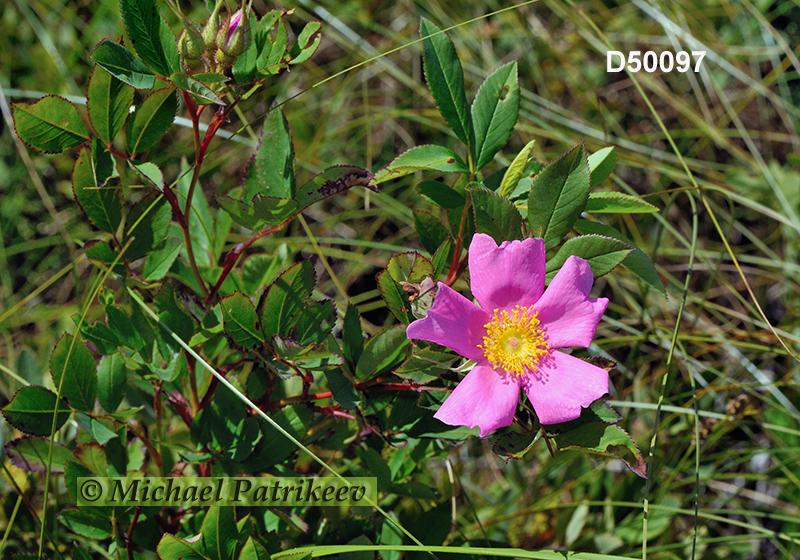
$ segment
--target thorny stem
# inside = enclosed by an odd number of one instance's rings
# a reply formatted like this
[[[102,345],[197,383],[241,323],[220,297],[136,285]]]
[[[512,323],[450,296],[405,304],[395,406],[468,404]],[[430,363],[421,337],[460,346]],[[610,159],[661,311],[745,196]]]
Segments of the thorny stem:
[[[191,240],[189,227],[193,196],[199,177],[201,166],[208,143],[200,140],[199,117],[205,106],[201,106],[196,103],[188,92],[183,90],[182,94],[192,121],[195,150],[195,163],[183,213],[183,220],[179,220],[183,233],[184,241],[190,266],[204,298],[208,298],[208,291],[197,265]],[[210,132],[212,137],[219,128],[219,124],[215,126],[210,126],[206,132],[206,137]],[[211,124],[217,120],[222,110],[221,107]],[[223,119],[224,115],[219,120],[220,125]]]
[[[198,412],[207,406],[211,400],[219,383],[219,379],[215,376],[212,378],[206,391],[196,410]],[[219,373],[224,376],[244,362],[244,358],[234,363],[227,364],[218,368]]]
[[[191,410],[193,414],[196,414],[199,410],[198,406],[199,404],[197,388],[196,371],[196,361],[193,356],[187,354],[187,365],[190,389],[190,396]]]
[[[156,435],[159,460],[157,463],[158,473],[160,477],[164,476],[162,463],[160,459],[162,455],[162,443],[163,439],[162,428],[163,405],[162,392],[162,386],[159,382],[154,388],[154,405],[156,420]]]
[[[206,105],[197,105],[189,94],[184,91],[183,96],[193,124],[193,132],[196,156],[195,163],[184,209],[182,211],[175,195],[171,192],[173,200],[169,201],[177,217],[182,230],[188,258],[192,271],[201,291],[203,298],[207,301],[213,300],[210,295],[198,268],[190,236],[189,227],[193,197],[199,178],[204,156],[211,142],[222,124],[226,121],[227,115],[238,103],[238,99],[226,107],[219,107],[211,121],[201,141],[200,138],[199,117]]]
[[[172,188],[166,187],[161,191],[164,196],[170,205],[182,231],[185,245],[191,269],[194,277],[204,297],[208,297],[208,292],[196,262],[189,232],[187,218],[180,207],[180,203]]]
[[[177,391],[173,391],[167,395],[168,402],[173,405],[177,414],[181,417],[187,427],[191,427],[193,420],[192,412],[190,410],[182,394]]]
[[[287,225],[291,219],[291,217],[279,225],[261,231],[248,241],[237,245],[230,251],[226,255],[223,266],[223,270],[217,282],[213,288],[211,294],[207,297],[205,302],[206,306],[210,306],[216,298],[223,283],[235,265],[240,255],[257,240],[271,233],[278,231]]]
[[[132,431],[144,444],[156,465],[159,476],[163,476],[163,469],[161,456],[150,440],[143,425],[138,420],[131,420],[129,425]]]
[[[134,560],[133,541],[133,533],[141,510],[141,506],[136,506],[134,514],[129,530],[125,536],[127,554],[128,560]]]
[[[204,157],[205,152],[202,148],[202,143],[200,138],[199,121],[200,114],[205,106],[198,106],[194,101],[189,93],[183,90],[183,96],[193,124],[193,136],[195,151],[195,164],[187,196],[184,212],[187,228],[189,224],[192,201],[195,188],[199,178],[199,173]]]
[[[447,279],[445,283],[450,287],[457,280],[460,274],[460,267],[456,265],[458,264],[461,251],[461,245],[464,227],[466,222],[467,213],[471,204],[471,198],[468,191],[466,191],[467,197],[467,202],[465,203],[460,222],[458,234],[456,237],[456,244],[455,244],[453,257]]]
[[[392,382],[384,383],[384,381],[391,380],[395,376],[385,376],[371,380],[354,384],[354,388],[358,391],[367,389],[394,390],[398,391],[405,390],[411,390],[419,392],[428,391],[449,391],[446,388],[421,386],[411,382],[407,383],[402,383]],[[288,397],[268,404],[261,410],[279,409],[289,405],[304,402],[327,399],[332,397],[332,391],[326,391],[322,392],[309,394],[303,394],[292,397]]]

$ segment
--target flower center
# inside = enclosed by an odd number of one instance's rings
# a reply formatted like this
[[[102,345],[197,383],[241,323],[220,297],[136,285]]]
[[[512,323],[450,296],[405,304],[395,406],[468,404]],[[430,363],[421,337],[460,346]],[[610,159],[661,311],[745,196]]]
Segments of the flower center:
[[[550,349],[545,339],[545,334],[539,327],[538,312],[531,312],[529,307],[516,306],[511,312],[495,310],[493,319],[484,326],[486,333],[483,339],[483,344],[478,346],[484,350],[484,354],[494,368],[499,368],[519,376],[528,371],[537,372],[536,366],[542,357],[549,355]]]

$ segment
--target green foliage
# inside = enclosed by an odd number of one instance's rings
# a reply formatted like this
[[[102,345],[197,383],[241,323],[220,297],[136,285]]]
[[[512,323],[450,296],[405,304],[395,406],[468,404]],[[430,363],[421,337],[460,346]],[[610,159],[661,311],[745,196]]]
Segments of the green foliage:
[[[591,185],[594,187],[608,177],[613,171],[617,161],[616,150],[612,147],[606,147],[588,156],[588,163],[591,175]]]
[[[152,89],[155,84],[155,76],[146,65],[139,60],[123,46],[109,40],[103,40],[96,46],[91,55],[90,59],[115,78],[136,89]]]
[[[501,67],[488,77],[477,93],[471,109],[472,120],[475,130],[475,144],[474,155],[477,169],[482,169],[508,141],[516,123],[519,110],[519,86],[517,74],[517,62],[512,62]]]
[[[107,184],[109,180],[115,173],[114,162],[112,154],[104,149],[95,137],[92,142],[91,147],[83,147],[80,151],[72,171],[72,186],[75,197],[89,220],[97,227],[110,233],[115,233],[120,225],[122,217],[122,204],[120,197],[119,189]]]
[[[506,240],[519,239],[523,238],[523,219],[516,207],[506,199],[488,190],[481,188],[470,188],[469,190],[472,198],[477,232],[489,234],[499,244]]]
[[[270,340],[275,336],[288,336],[291,328],[297,323],[301,311],[310,297],[316,278],[311,261],[306,260],[292,266],[280,275],[264,294],[258,305],[258,315],[261,320],[261,330],[265,340]]]
[[[126,129],[127,147],[129,154],[135,154],[147,150],[160,140],[171,126],[178,108],[177,98],[174,90],[170,88],[164,88],[153,91],[145,98],[133,114]]]
[[[204,46],[191,65],[172,30],[210,28],[207,7],[127,0],[117,4],[56,2],[50,14],[18,2],[4,11],[0,41],[11,81],[2,95],[20,100],[42,90],[74,95],[13,103],[16,133],[30,147],[62,156],[33,155],[27,169],[10,142],[0,145],[5,181],[0,208],[0,324],[7,347],[0,392],[6,458],[4,554],[21,558],[62,557],[301,559],[333,554],[364,560],[379,550],[388,560],[457,554],[532,558],[637,556],[644,541],[652,557],[680,553],[702,559],[792,555],[798,543],[791,511],[771,506],[798,502],[790,466],[796,454],[796,387],[769,372],[791,372],[796,331],[797,175],[792,142],[797,103],[779,57],[784,57],[784,10],[757,5],[765,20],[673,5],[669,14],[591,7],[579,13],[558,3],[537,10],[533,28],[519,7],[464,24],[475,4],[430,4],[439,26],[422,19],[419,44],[389,52],[409,37],[407,5],[369,6],[369,27],[362,26],[364,7],[250,13],[247,49],[228,67]],[[489,233],[497,243],[542,235],[547,247],[549,280],[571,255],[586,259],[598,277],[591,296],[611,299],[593,346],[620,362],[610,379],[621,417],[600,400],[569,424],[541,426],[523,398],[512,425],[478,441],[477,430],[443,424],[433,417],[471,364],[442,346],[407,339],[406,326],[431,310],[439,281],[470,298],[468,249],[474,233]],[[319,476],[328,470],[381,479],[380,512],[370,508],[156,508],[74,509],[78,476]],[[700,76],[666,72],[617,76],[603,71],[605,50],[594,24],[612,41],[633,33],[647,45],[662,34],[664,16],[709,47]],[[708,483],[698,495],[697,540],[692,528],[695,477]],[[406,57],[422,54],[427,93]],[[664,390],[660,429],[654,438],[653,407]],[[730,493],[724,480],[746,481],[748,493]],[[649,467],[637,445],[656,441]],[[595,357],[590,362],[611,371],[615,363]],[[772,63],[768,81],[752,75]],[[45,190],[33,191],[35,174],[42,175]],[[648,497],[647,535],[640,500]],[[415,538],[429,546],[410,550]]]
[[[15,103],[13,109],[13,113],[16,132],[19,138],[35,149],[51,153],[59,152],[78,145],[87,140],[87,132],[75,106],[62,97],[52,95],[44,97],[33,103]]]
[[[475,145],[475,134],[473,128],[472,117],[469,111],[464,86],[463,70],[452,41],[436,25],[422,17],[420,25],[420,35],[423,40],[424,68],[427,82],[438,108],[450,128],[460,140],[471,147]]]
[[[631,253],[631,248],[625,243],[619,240],[604,237],[597,235],[592,234],[573,238],[565,242],[552,259],[547,262],[547,273],[552,276],[566,261],[570,256],[577,256],[587,261],[591,267],[595,277],[603,276],[620,264]]]
[[[137,53],[145,63],[153,69],[159,76],[168,76],[178,68],[171,67],[161,39],[162,20],[155,0],[121,0],[120,5],[121,15],[128,35]],[[176,54],[173,59],[177,58],[176,43],[172,39],[170,47]]]
[[[263,344],[264,340],[255,308],[249,298],[238,292],[221,299],[220,303],[225,325],[225,332],[232,344],[238,347],[251,350]]]
[[[579,145],[551,162],[534,177],[528,203],[528,220],[531,230],[535,236],[544,238],[545,249],[549,250],[555,247],[571,228],[585,208],[591,186],[588,162],[585,146]]]
[[[464,173],[468,172],[468,167],[456,152],[444,146],[432,145],[414,147],[397,157],[386,167],[377,173],[372,183],[376,185],[389,180],[394,179],[422,170],[432,170],[444,172],[451,172]]]
[[[528,165],[531,152],[534,146],[536,140],[532,140],[526,144],[523,148],[517,155],[507,169],[503,177],[498,191],[501,196],[509,198],[514,194],[520,182]]]
[[[50,366],[53,382],[60,395],[65,398],[73,410],[89,411],[93,409],[96,396],[98,380],[94,360],[88,349],[71,335],[65,335],[60,338],[51,355]]]
[[[270,112],[264,123],[260,145],[253,159],[248,167],[244,182],[243,199],[250,200],[257,194],[270,197],[290,199],[294,198],[295,190],[294,152],[288,122],[280,109],[276,109]]]
[[[590,193],[585,209],[586,212],[595,213],[648,213],[659,212],[658,208],[636,197],[624,193],[608,192],[599,192],[597,193]]]
[[[26,433],[37,435],[49,435],[54,423],[56,428],[60,428],[69,419],[69,413],[67,405],[59,400],[56,394],[43,387],[37,386],[29,386],[21,389],[16,393],[11,401],[3,410],[3,415],[8,422],[16,428]]]
[[[66,465],[72,457],[72,453],[64,446],[60,444],[54,444],[43,438],[27,436],[10,441],[4,448],[11,463],[21,469],[31,472],[43,472],[47,471],[58,474],[63,473]],[[52,457],[49,456],[52,448]],[[28,394],[26,398],[32,396]]]
[[[210,87],[194,77],[181,73],[177,72],[172,74],[169,78],[170,83],[177,88],[191,93],[197,102],[201,104],[216,104],[222,106],[226,104]]]

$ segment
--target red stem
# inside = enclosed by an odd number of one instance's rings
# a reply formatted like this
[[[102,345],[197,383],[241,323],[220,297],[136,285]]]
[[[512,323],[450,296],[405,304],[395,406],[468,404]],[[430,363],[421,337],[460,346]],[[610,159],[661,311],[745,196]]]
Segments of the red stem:
[[[223,283],[235,265],[240,255],[256,241],[261,238],[271,233],[278,231],[287,225],[291,218],[278,225],[261,231],[248,241],[237,245],[230,251],[226,255],[223,266],[223,270],[218,280],[207,299],[205,303],[207,307],[211,305],[216,298]]]

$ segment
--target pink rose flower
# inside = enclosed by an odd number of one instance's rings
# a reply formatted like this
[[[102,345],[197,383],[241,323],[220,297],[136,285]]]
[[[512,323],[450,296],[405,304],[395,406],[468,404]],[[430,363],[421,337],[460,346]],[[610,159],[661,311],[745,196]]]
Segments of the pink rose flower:
[[[225,48],[229,47],[233,36],[234,32],[240,26],[242,18],[242,10],[238,10],[232,17],[229,22],[226,36],[225,40],[224,47],[220,46],[221,49],[225,50]]]
[[[545,253],[543,240],[538,238],[504,242],[498,247],[490,236],[476,233],[469,247],[469,266],[472,293],[477,301],[477,305],[440,282],[434,302],[426,317],[409,324],[406,336],[440,344],[477,363],[433,416],[448,425],[478,426],[481,438],[498,428],[512,425],[521,389],[527,394],[541,424],[554,424],[573,420],[580,416],[581,410],[608,392],[608,371],[555,349],[589,346],[608,303],[608,299],[587,297],[593,285],[593,275],[588,262],[578,257],[570,256],[545,290]]]

